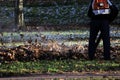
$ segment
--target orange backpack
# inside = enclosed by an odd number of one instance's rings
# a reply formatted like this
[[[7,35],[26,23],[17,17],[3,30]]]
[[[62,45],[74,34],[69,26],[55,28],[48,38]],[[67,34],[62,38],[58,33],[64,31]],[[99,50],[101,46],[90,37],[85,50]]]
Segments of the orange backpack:
[[[92,5],[93,12],[95,15],[104,14],[109,14],[110,12],[110,10],[108,0],[93,0]]]

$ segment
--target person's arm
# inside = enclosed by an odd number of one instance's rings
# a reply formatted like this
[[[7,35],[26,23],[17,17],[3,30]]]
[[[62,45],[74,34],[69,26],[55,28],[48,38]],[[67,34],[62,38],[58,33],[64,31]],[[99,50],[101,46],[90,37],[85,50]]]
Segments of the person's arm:
[[[92,1],[94,0],[91,0],[91,1],[88,7],[88,13],[87,14],[89,18],[91,18],[95,15],[94,14],[92,10]]]
[[[118,9],[115,4],[111,3],[110,8],[111,12],[110,13],[109,22],[111,23],[117,16],[119,11],[118,10]]]

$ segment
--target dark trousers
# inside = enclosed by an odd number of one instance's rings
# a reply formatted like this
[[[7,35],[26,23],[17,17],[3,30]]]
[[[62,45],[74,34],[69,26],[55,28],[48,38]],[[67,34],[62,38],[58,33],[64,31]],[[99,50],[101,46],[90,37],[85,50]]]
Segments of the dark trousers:
[[[110,39],[109,28],[109,24],[108,20],[92,20],[90,24],[90,33],[89,44],[88,51],[88,55],[91,60],[94,59],[95,55],[94,57],[96,50],[95,43],[99,30],[101,32],[103,43],[104,54],[103,55],[105,60],[111,59],[110,58]]]

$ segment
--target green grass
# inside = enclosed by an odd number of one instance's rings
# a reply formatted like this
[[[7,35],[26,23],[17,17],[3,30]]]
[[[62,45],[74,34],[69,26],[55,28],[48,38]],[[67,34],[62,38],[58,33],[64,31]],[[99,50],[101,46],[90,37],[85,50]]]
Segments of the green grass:
[[[23,34],[32,35],[39,34],[40,33],[46,35],[50,35],[48,34],[55,35],[59,34],[63,35],[76,34],[85,34],[89,31],[86,31],[89,29],[84,29],[80,30],[74,30],[60,31],[44,31],[38,32],[40,31],[36,32],[38,31],[33,32],[35,31],[29,32],[17,32],[19,33],[16,32],[3,32],[4,36],[10,36],[11,34],[12,33],[14,37],[15,36],[19,36],[19,34]]]
[[[50,61],[44,60],[40,60],[42,61],[30,62],[18,62],[6,63],[2,63],[0,66],[0,76],[4,76],[24,74],[37,73],[52,73],[50,74],[58,73],[73,72],[73,73],[75,72],[79,73],[80,72],[98,72],[113,71],[118,71],[116,72],[120,71],[120,62],[112,61],[103,61],[105,60],[101,61],[96,60],[92,61],[78,60],[54,60]]]

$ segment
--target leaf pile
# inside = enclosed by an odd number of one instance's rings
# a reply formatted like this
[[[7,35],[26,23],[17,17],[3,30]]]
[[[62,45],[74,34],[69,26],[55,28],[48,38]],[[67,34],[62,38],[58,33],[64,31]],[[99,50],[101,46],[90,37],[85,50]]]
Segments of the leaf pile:
[[[88,46],[82,46],[78,44],[70,46],[67,46],[63,44],[59,44],[56,42],[51,42],[44,44],[45,45],[38,43],[26,45],[22,45],[17,47],[4,49],[2,48],[0,48],[0,60],[1,62],[8,61],[29,61],[44,60],[50,60],[57,59],[55,60],[70,59],[88,59]],[[111,57],[116,59],[120,59],[120,47],[118,46],[114,46],[116,47],[111,47]],[[99,47],[96,52],[95,58],[96,57],[98,59],[104,58],[103,57],[103,48]]]

